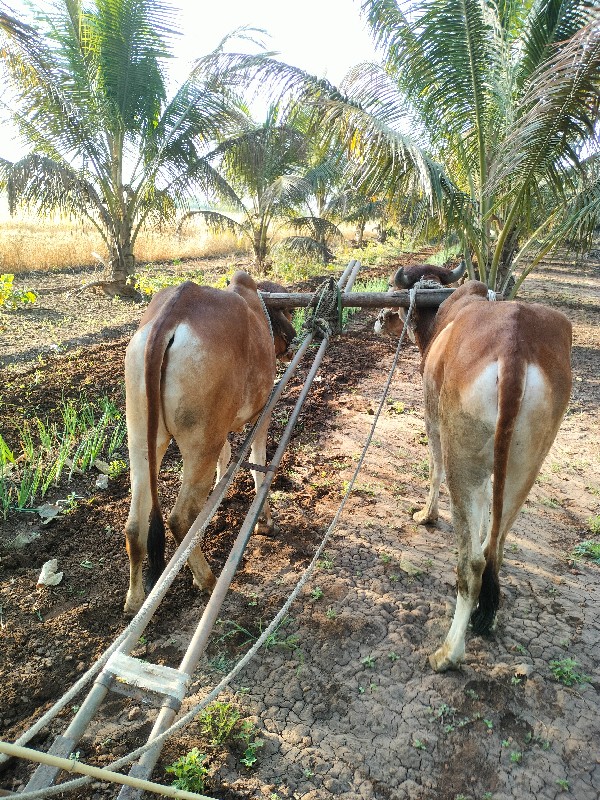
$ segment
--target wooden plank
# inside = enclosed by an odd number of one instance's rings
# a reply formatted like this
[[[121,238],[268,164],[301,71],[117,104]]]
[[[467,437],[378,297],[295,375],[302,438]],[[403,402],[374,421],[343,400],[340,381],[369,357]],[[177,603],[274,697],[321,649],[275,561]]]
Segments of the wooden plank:
[[[190,680],[190,675],[173,668],[144,661],[116,652],[109,660],[105,667],[105,672],[113,674],[117,682],[122,682],[136,688],[174,697],[181,701],[185,697],[187,686]]]

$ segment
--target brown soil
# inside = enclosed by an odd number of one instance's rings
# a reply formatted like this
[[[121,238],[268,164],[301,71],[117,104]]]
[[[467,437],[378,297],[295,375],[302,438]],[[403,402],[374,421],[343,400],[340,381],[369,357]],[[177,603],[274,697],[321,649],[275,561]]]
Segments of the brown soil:
[[[170,783],[165,767],[195,746],[208,755],[207,794],[228,799],[264,798],[422,800],[555,798],[564,793],[580,800],[596,800],[600,792],[600,673],[600,566],[570,557],[574,545],[591,536],[586,520],[600,513],[600,339],[600,264],[555,262],[528,283],[522,297],[560,306],[574,322],[574,396],[560,433],[508,542],[502,576],[502,605],[494,638],[468,637],[465,665],[457,672],[433,674],[426,659],[444,637],[455,594],[455,553],[446,494],[442,495],[440,525],[427,528],[412,523],[411,512],[427,496],[426,449],[417,350],[410,344],[405,349],[368,457],[335,536],[312,581],[294,606],[278,643],[261,653],[222,696],[255,723],[263,742],[254,769],[240,764],[240,741],[233,738],[214,748],[196,723],[166,744],[153,779]],[[74,491],[83,498],[74,510],[44,526],[34,514],[10,514],[0,535],[0,733],[12,742],[93,663],[124,627],[122,606],[129,576],[122,532],[128,509],[128,475],[112,478],[106,491],[94,487],[97,474],[87,473],[49,495],[52,500]],[[247,635],[231,635],[237,624],[254,635],[270,621],[292,589],[334,515],[369,428],[396,345],[373,336],[373,313],[356,314],[345,333],[333,341],[273,486],[273,509],[280,527],[278,537],[253,536],[193,684],[191,701],[200,699],[247,648]],[[0,402],[3,438],[13,447],[23,416],[53,417],[62,398],[108,396],[123,404],[123,353],[141,308],[85,294],[69,296],[47,290],[33,308],[0,315],[5,367]],[[153,662],[177,667],[205,604],[186,570],[179,576],[134,654]],[[145,741],[156,710],[135,700],[112,695],[78,747],[81,760],[104,766]],[[250,477],[239,476],[205,537],[206,555],[216,573],[220,570],[252,496]],[[549,661],[576,658],[589,681],[568,688],[553,678]],[[178,453],[170,450],[160,479],[164,507],[173,503],[178,487]],[[272,453],[300,387],[305,367],[274,413]],[[13,761],[2,769],[0,785],[13,791],[23,787],[33,766]],[[65,577],[57,587],[36,589],[40,567],[54,557]],[[66,726],[74,711],[67,709],[32,745],[44,750]],[[29,286],[79,282],[79,274],[19,276]],[[116,797],[116,788],[96,783],[69,796],[79,798]],[[16,535],[39,534],[28,546],[13,548]]]

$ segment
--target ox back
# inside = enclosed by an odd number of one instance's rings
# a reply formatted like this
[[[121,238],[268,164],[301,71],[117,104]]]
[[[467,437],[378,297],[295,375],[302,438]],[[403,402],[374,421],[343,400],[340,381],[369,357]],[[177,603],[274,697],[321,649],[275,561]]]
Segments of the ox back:
[[[130,455],[132,500],[126,527],[126,542],[130,563],[130,584],[125,605],[126,613],[135,613],[143,603],[142,565],[147,551],[150,569],[146,589],[152,586],[164,568],[164,546],[165,530],[158,497],[157,480],[160,465],[171,438],[175,439],[183,459],[182,486],[168,522],[175,539],[181,541],[204,504],[217,472],[217,480],[228,465],[231,452],[227,438],[228,432],[239,430],[257,417],[269,396],[275,375],[275,352],[274,339],[253,279],[247,273],[237,272],[226,292],[189,283],[159,291],[148,307],[127,349],[125,365],[127,423]],[[202,589],[211,589],[215,578],[198,546],[187,560],[196,584]],[[265,464],[268,418],[256,435],[251,454],[252,463]],[[265,503],[264,524],[268,530],[273,526],[269,509]],[[254,472],[255,486],[261,486],[263,475]]]
[[[458,288],[435,314],[419,308],[414,331],[421,350],[426,424],[430,454],[430,491],[425,508],[413,516],[422,525],[437,520],[439,486],[445,476],[450,496],[452,519],[458,546],[458,595],[454,617],[444,644],[429,658],[433,668],[440,671],[456,666],[464,657],[466,629],[470,618],[475,632],[488,633],[493,626],[500,599],[498,572],[502,562],[505,539],[531,488],[556,435],[569,400],[571,385],[571,324],[563,314],[540,305],[515,302],[488,302],[486,285],[472,280]],[[391,314],[383,326],[393,330],[394,322]]]

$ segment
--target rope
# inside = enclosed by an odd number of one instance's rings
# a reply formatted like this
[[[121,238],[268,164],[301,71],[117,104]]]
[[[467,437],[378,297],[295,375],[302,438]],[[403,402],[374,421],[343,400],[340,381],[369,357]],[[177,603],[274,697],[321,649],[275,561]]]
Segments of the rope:
[[[262,307],[267,320],[272,340],[274,343],[274,335],[271,320],[271,318],[266,305],[261,291],[257,290],[258,296],[261,302]]]
[[[488,301],[492,301],[492,302],[497,300],[497,296],[495,291],[488,289],[487,296]]]
[[[310,563],[301,576],[292,592],[278,613],[249,650],[211,692],[189,710],[176,722],[161,734],[134,751],[109,765],[105,769],[114,770],[119,769],[137,759],[150,749],[162,744],[165,740],[193,721],[197,714],[220,695],[220,694],[257,653],[267,639],[281,623],[293,603],[312,575],[321,556],[337,525],[363,464],[385,402],[398,361],[401,349],[414,308],[418,287],[414,286],[409,292],[409,306],[388,377],[368,435],[355,470],[336,513]],[[73,790],[90,782],[90,778],[82,778],[39,790],[18,795],[20,800],[37,800]]]
[[[321,339],[341,331],[341,291],[331,276],[319,286],[315,291],[309,305],[306,310],[306,315],[299,338],[303,337],[310,333]]]

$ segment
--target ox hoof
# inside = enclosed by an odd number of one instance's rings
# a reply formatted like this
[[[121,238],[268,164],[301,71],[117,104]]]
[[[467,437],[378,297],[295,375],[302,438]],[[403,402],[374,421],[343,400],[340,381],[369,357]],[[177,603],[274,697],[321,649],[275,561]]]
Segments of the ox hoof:
[[[273,536],[279,533],[279,529],[277,525],[272,521],[269,523],[264,520],[260,520],[255,524],[254,533],[267,536]]]
[[[446,646],[443,646],[429,656],[429,662],[432,668],[436,672],[444,672],[451,669],[458,669],[460,665],[459,661],[450,659]]]
[[[139,602],[127,599],[124,605],[124,615],[128,617],[134,617],[137,613],[143,604],[143,599]]]
[[[212,571],[209,575],[204,578],[203,582],[198,581],[195,576],[193,580],[193,584],[202,592],[210,594],[214,588],[216,584],[216,579]]]
[[[438,518],[438,514],[428,514],[425,508],[420,511],[413,514],[413,520],[418,524],[426,525],[429,524],[435,524]]]

